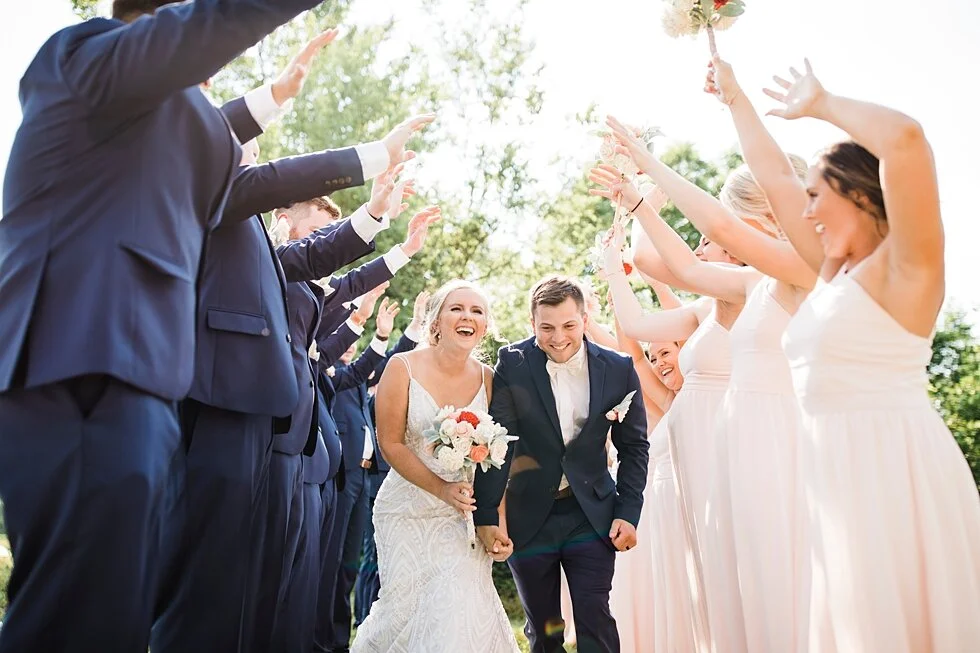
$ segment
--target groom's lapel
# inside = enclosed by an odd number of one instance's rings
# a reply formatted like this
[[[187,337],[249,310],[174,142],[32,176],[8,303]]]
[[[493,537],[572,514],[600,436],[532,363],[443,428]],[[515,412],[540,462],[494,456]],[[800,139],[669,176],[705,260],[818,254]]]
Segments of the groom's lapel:
[[[590,393],[589,416],[586,424],[582,430],[599,415],[604,416],[603,403],[603,393],[605,380],[606,364],[597,345],[586,339],[585,344],[587,348]]]
[[[536,344],[532,344],[528,356],[529,368],[532,379],[540,396],[546,412],[558,437],[559,441],[563,443],[561,432],[559,417],[557,412],[556,403],[549,376],[546,368],[547,358],[544,353]]]

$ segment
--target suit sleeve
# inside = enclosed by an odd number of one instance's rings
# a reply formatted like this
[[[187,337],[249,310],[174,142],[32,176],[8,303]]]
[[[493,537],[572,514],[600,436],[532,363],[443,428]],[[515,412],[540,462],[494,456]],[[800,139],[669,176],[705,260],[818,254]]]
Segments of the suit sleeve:
[[[317,348],[319,352],[318,369],[324,372],[331,366],[335,364],[348,349],[360,339],[361,333],[354,330],[345,322],[333,332],[317,331],[316,338]]]
[[[345,322],[353,313],[355,309],[351,306],[346,308],[343,304],[326,308],[321,314],[320,322],[317,333],[317,339],[319,339],[321,334],[325,337],[331,334],[341,327]]]
[[[509,443],[508,451],[503,466],[499,469],[491,467],[485,472],[478,468],[474,480],[474,496],[476,500],[476,510],[473,514],[474,524],[478,526],[499,524],[498,508],[502,500],[506,489],[510,467],[516,450],[516,441]],[[492,398],[489,410],[491,417],[511,434],[517,434],[517,421],[516,407],[507,377],[503,351],[501,351],[494,374]]]
[[[623,422],[613,423],[611,437],[619,457],[619,466],[617,474],[617,496],[614,512],[614,519],[622,519],[636,526],[639,521],[643,500],[643,493],[646,483],[649,458],[649,442],[647,438],[647,421],[638,376],[631,360],[626,362],[629,367],[629,379],[627,392],[636,391]]]
[[[239,222],[259,213],[264,213],[296,202],[305,201],[345,188],[363,184],[361,164],[354,148],[345,148],[304,155],[283,158],[264,164],[242,167],[235,178],[222,218],[222,224]]]
[[[275,248],[285,276],[288,282],[314,280],[329,276],[339,269],[374,250],[374,242],[365,242],[355,230],[349,218],[338,225],[330,225],[314,232],[305,238],[288,242]]]
[[[239,141],[243,143],[250,141],[259,136],[264,132],[249,110],[244,97],[239,97],[222,105],[221,110]]]
[[[355,387],[366,382],[371,373],[384,357],[369,346],[351,365],[337,371],[333,381],[337,392]]]
[[[61,72],[74,93],[96,109],[116,107],[130,114],[149,109],[175,93],[204,82],[246,49],[301,12],[319,4],[320,0],[196,0],[158,8],[153,16],[144,16],[128,24],[96,33],[77,30],[78,36],[65,44],[60,54]]]
[[[332,278],[329,282],[334,291],[324,299],[325,310],[331,310],[336,306],[352,300],[363,295],[374,288],[389,280],[394,276],[383,257],[379,257],[337,278]]]
[[[378,383],[388,363],[392,357],[398,354],[413,351],[418,344],[416,341],[403,334],[393,348],[389,350],[384,358],[379,362],[374,371],[374,376],[368,379],[367,383],[368,387],[372,387]]]

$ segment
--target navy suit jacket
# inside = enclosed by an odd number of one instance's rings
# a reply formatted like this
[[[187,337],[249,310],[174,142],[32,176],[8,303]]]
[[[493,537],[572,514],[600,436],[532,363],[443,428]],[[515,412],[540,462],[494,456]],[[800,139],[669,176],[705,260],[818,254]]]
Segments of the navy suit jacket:
[[[182,399],[192,383],[195,346],[195,283],[206,231],[219,223],[241,158],[240,148],[221,112],[196,87],[249,46],[319,0],[198,0],[164,7],[129,24],[117,20],[93,19],[57,32],[40,48],[20,83],[20,98],[24,116],[13,145],[4,181],[4,216],[0,223],[0,344],[0,393],[14,387],[35,387],[83,374],[106,374],[166,399]],[[52,342],[67,355],[50,356]]]
[[[217,228],[207,239],[198,285],[198,325],[195,373],[189,396],[197,401],[229,410],[282,417],[290,416],[298,401],[297,379],[291,357],[286,300],[286,281],[306,281],[332,267],[339,269],[365,248],[351,226],[342,223],[326,236],[315,234],[281,250],[277,257],[260,215],[254,215],[246,221]],[[325,181],[340,176],[363,184],[360,161],[352,147],[304,157],[293,157],[260,166],[243,167],[234,186],[225,211],[257,212],[320,194]],[[312,252],[316,264],[307,265]]]
[[[337,425],[343,445],[344,463],[348,471],[358,468],[362,459],[365,427],[371,435],[374,452],[372,472],[386,472],[391,468],[381,455],[375,425],[371,413],[368,390],[369,383],[380,377],[391,357],[396,354],[414,349],[416,343],[403,335],[394,348],[390,349],[384,357],[380,356],[369,347],[351,366],[337,366],[333,379],[328,379],[336,393],[330,405],[330,410]],[[370,367],[360,367],[363,360]],[[373,371],[375,377],[369,378]]]
[[[578,435],[566,445],[563,440],[555,401],[546,367],[547,356],[536,345],[533,337],[501,349],[495,371],[490,412],[496,422],[521,439],[511,444],[504,468],[477,473],[474,487],[477,504],[474,520],[477,525],[496,524],[498,507],[506,486],[508,533],[518,549],[528,543],[549,516],[563,472],[568,480],[572,491],[596,532],[606,539],[614,519],[622,519],[636,525],[639,521],[647,475],[649,445],[646,435],[646,417],[637,374],[629,357],[586,341],[590,388],[589,416]],[[606,442],[609,428],[621,460],[616,482],[607,470]],[[609,421],[605,415],[632,391],[636,391],[623,423]]]

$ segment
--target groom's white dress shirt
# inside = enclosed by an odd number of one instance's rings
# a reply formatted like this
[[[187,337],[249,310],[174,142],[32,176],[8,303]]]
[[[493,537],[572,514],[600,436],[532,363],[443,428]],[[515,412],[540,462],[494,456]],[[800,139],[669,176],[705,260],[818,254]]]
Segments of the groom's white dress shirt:
[[[557,363],[549,359],[546,366],[554,396],[563,440],[566,445],[579,433],[587,420],[589,413],[590,387],[586,346],[584,340],[575,354],[566,363]],[[558,490],[566,489],[570,484],[563,474]]]

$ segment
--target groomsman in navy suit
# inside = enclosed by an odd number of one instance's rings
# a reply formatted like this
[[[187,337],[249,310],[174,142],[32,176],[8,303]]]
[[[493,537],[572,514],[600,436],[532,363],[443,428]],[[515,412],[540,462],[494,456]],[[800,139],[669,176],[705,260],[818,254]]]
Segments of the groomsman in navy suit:
[[[323,423],[321,416],[315,450],[312,456],[303,456],[303,487],[301,527],[296,554],[285,596],[277,623],[273,649],[298,653],[307,653],[312,650],[319,574],[321,563],[320,541],[324,514],[322,487],[329,479],[330,459],[323,431],[324,425],[332,429],[330,435],[335,437],[336,426]],[[349,375],[367,378],[371,371],[370,366],[379,364],[385,347],[372,342],[372,346],[359,368],[348,370]],[[376,338],[386,338],[392,327],[395,312],[382,305],[378,312]],[[322,360],[314,344],[310,355],[319,365],[328,365],[334,361]],[[332,337],[347,338],[343,332]]]
[[[12,149],[4,182],[4,215],[0,223],[0,344],[0,488],[16,564],[9,590],[11,602],[0,638],[0,652],[60,651],[76,649],[146,653],[158,586],[162,541],[172,516],[170,503],[180,488],[170,486],[170,467],[181,445],[175,402],[186,395],[194,376],[196,281],[206,230],[218,226],[241,159],[241,149],[222,114],[196,87],[245,49],[319,0],[203,0],[176,4],[159,0],[116,0],[112,19],[93,19],[57,32],[40,48],[21,81],[20,97],[24,115]]]
[[[391,349],[366,384],[368,423],[373,436],[371,457],[366,480],[368,505],[363,522],[363,534],[357,553],[350,553],[347,549],[350,544],[345,542],[341,561],[337,564],[338,568],[350,561],[357,566],[357,575],[354,585],[354,622],[357,627],[366,619],[372,604],[377,598],[380,588],[380,582],[377,570],[377,554],[374,540],[373,513],[374,501],[390,467],[378,448],[373,446],[377,439],[374,406],[374,391],[390,358],[396,354],[413,350],[419,341],[429,293],[423,290],[415,299],[412,318],[395,347]],[[354,537],[351,526],[358,518],[351,515],[347,532],[348,539]],[[338,395],[349,399],[353,393],[349,391]],[[355,500],[355,511],[358,504]],[[344,573],[341,569],[338,574]]]
[[[437,217],[430,210],[412,217],[406,242],[378,259],[346,275],[329,297],[320,285],[310,282],[291,282],[286,286],[293,367],[297,378],[300,398],[291,415],[288,432],[274,439],[270,470],[268,518],[266,524],[257,525],[256,539],[264,537],[266,546],[257,580],[257,607],[249,613],[256,615],[251,624],[256,644],[262,651],[276,640],[278,611],[288,590],[290,576],[302,523],[297,517],[302,500],[302,454],[313,455],[316,445],[318,408],[316,404],[315,373],[310,363],[309,350],[317,334],[320,316],[327,301],[344,302],[389,279],[424,243],[429,224]],[[305,238],[280,245],[277,249],[288,279],[294,273],[308,279],[327,276],[332,270],[317,266],[315,250],[339,228],[334,224],[323,224],[335,218],[317,207],[311,219],[296,219],[293,224],[294,235],[303,236],[302,231],[319,227]],[[354,213],[348,222],[356,224],[365,216],[380,215],[392,205],[402,208],[400,202],[391,200],[395,187],[392,168],[373,186],[371,200]],[[405,136],[399,141],[402,148],[409,135],[431,122],[432,117],[420,117],[403,123],[393,132]],[[388,223],[371,219],[378,230]]]

